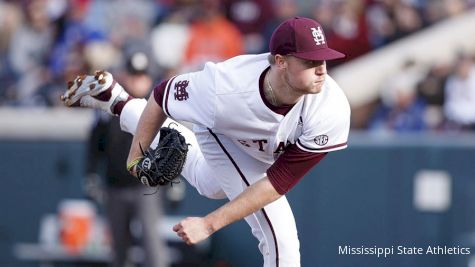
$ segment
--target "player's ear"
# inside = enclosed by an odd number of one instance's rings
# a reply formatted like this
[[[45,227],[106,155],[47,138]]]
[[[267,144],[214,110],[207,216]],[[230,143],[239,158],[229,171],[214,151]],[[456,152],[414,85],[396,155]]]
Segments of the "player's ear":
[[[276,55],[275,56],[275,64],[278,69],[283,69],[287,68],[287,60],[285,56],[278,54]]]

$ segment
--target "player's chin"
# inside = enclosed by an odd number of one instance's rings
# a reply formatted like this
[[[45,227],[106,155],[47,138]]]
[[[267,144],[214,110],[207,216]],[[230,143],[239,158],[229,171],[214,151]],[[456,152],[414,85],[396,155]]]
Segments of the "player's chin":
[[[308,90],[307,90],[309,94],[317,94],[321,92],[323,86],[323,82],[315,82],[317,83],[313,83],[311,84],[313,85],[309,86]]]

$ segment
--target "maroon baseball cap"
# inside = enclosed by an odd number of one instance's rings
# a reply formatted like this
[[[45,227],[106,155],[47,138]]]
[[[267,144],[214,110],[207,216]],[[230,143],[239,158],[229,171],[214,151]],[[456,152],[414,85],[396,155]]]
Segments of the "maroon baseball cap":
[[[290,55],[300,58],[310,60],[332,60],[346,57],[346,55],[328,47],[328,44],[322,28],[320,24],[312,19],[301,17],[295,17],[285,21],[279,25],[272,35],[269,46],[271,54]]]

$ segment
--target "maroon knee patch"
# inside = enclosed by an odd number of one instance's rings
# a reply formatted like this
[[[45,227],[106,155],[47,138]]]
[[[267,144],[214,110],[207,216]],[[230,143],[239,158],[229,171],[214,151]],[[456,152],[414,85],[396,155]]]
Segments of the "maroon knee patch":
[[[114,105],[113,109],[113,113],[116,115],[120,116],[121,113],[126,103],[132,99],[134,99],[135,98],[131,96],[127,96],[129,97],[125,100],[124,101],[120,101]]]

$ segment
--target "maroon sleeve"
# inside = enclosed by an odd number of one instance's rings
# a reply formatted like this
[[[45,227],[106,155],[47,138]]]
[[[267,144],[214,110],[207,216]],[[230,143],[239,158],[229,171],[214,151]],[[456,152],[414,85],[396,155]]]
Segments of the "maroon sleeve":
[[[315,153],[304,151],[299,148],[295,144],[291,144],[285,151],[274,163],[267,171],[267,175],[271,183],[279,194],[283,195],[289,191],[292,187],[296,185],[305,174],[325,157],[327,153]]]
[[[160,107],[162,107],[163,99],[166,86],[169,80],[165,80],[163,81],[155,87],[153,92],[155,100]]]

